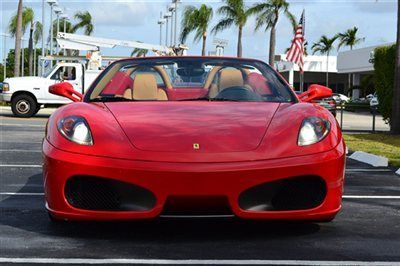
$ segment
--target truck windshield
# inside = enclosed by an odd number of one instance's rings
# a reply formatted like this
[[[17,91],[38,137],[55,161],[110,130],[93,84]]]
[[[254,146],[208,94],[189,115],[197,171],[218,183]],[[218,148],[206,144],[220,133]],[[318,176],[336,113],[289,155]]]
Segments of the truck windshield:
[[[58,67],[56,64],[55,66],[54,66],[48,70],[46,71],[45,72],[42,76],[42,77],[46,78],[47,77],[52,73],[54,69]]]

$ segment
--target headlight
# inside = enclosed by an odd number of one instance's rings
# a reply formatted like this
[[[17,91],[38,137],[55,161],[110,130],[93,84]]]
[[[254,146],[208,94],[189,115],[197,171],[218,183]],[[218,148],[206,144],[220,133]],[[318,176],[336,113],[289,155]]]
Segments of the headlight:
[[[93,141],[90,129],[85,119],[81,117],[74,116],[70,116],[60,120],[57,125],[58,129],[63,136],[69,140],[78,144],[85,145],[93,145]]]
[[[3,83],[2,86],[2,91],[4,92],[8,92],[9,90],[9,84],[7,83]]]
[[[330,122],[324,119],[316,117],[311,117],[304,119],[301,127],[300,130],[298,138],[298,145],[301,146],[305,146],[317,143],[326,137],[330,130]]]

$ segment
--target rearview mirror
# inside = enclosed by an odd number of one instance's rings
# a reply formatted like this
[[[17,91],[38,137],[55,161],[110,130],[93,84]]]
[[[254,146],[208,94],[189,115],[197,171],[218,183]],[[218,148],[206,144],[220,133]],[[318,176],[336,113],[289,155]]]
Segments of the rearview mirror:
[[[75,90],[73,86],[69,83],[67,82],[63,82],[61,83],[57,83],[49,87],[49,92],[52,94],[64,97],[69,99],[73,101],[73,102],[77,102],[82,101],[83,97],[83,95]]]
[[[329,88],[321,85],[315,84],[311,84],[313,85],[310,85],[308,90],[298,96],[301,101],[306,102],[312,102],[312,101],[324,98],[331,97],[332,95],[332,90]]]

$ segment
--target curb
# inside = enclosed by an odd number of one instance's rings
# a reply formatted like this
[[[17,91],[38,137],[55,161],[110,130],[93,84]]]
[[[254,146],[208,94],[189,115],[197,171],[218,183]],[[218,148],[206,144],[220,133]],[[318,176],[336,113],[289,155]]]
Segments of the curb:
[[[365,163],[371,165],[375,167],[388,167],[388,159],[384,157],[375,155],[360,151],[356,151],[348,158]],[[400,171],[400,170],[398,171],[399,173]]]

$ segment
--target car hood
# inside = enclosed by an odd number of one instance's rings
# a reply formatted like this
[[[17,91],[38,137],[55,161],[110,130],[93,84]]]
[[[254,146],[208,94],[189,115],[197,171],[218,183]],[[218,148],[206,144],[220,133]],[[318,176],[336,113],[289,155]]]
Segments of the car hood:
[[[280,104],[263,102],[116,102],[105,104],[112,113],[132,144],[138,149],[145,151],[186,153],[195,152],[213,153],[250,151],[256,149],[260,144],[275,113]]]
[[[40,77],[28,76],[26,77],[18,77],[8,78],[4,80],[4,83],[7,83],[11,85],[16,84],[41,84],[43,80],[46,80],[46,78]]]

